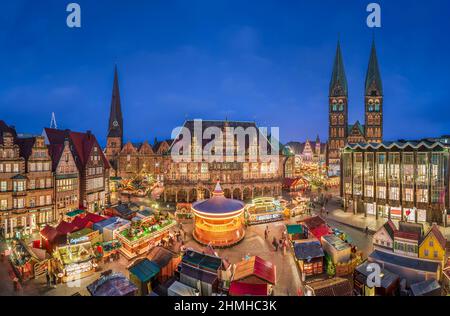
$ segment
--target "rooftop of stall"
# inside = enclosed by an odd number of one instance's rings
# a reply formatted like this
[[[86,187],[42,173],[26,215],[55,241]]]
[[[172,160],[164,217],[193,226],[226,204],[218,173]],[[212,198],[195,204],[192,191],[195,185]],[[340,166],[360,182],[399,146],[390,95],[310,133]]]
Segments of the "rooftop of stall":
[[[138,289],[134,283],[133,283],[121,273],[113,273],[102,277],[87,286],[89,293],[93,296],[104,296],[102,297],[111,296],[117,296],[115,297],[124,296],[134,296]]]
[[[207,270],[213,272],[217,272],[222,266],[222,259],[219,257],[212,256],[205,254],[192,250],[187,250],[184,255],[182,259],[182,263],[193,266],[193,267]]]
[[[94,230],[98,230],[101,233],[103,233],[103,229],[108,226],[117,222],[120,218],[118,217],[111,217],[107,219],[100,222],[94,224],[93,227]]]

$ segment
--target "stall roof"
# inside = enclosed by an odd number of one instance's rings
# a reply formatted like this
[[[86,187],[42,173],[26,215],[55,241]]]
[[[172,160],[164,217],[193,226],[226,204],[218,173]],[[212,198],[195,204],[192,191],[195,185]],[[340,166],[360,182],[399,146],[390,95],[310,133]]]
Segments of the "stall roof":
[[[160,271],[160,270],[159,266],[155,263],[147,259],[143,259],[143,260],[137,263],[130,268],[129,267],[129,272],[136,276],[141,282],[147,282],[152,278],[157,275]]]
[[[322,237],[322,239],[326,241],[329,244],[335,249],[338,251],[341,251],[346,250],[351,248],[349,244],[345,242],[341,239],[334,235],[327,235]]]
[[[178,296],[197,296],[198,294],[199,293],[197,289],[193,288],[182,283],[177,281],[175,281],[168,289],[169,296],[172,296],[171,293],[175,293],[177,297]]]
[[[92,213],[87,213],[85,217],[84,218],[89,221],[95,224],[96,223],[100,222],[108,218]]]
[[[316,258],[325,257],[324,252],[322,247],[319,241],[307,241],[309,242],[295,243],[294,248],[295,255],[298,260],[308,260]]]
[[[410,288],[413,296],[440,296],[441,287],[439,283],[434,279],[429,279],[431,280],[426,280],[422,282],[411,285],[411,287]]]
[[[349,280],[342,278],[334,278],[332,279],[324,280],[316,282],[311,283],[306,286],[311,291],[314,296],[325,296],[330,297],[353,296],[353,290],[351,282]]]
[[[73,232],[77,230],[77,226],[74,225],[74,224],[66,222],[67,221],[61,221],[56,228],[56,229],[59,233],[67,235],[68,234]]]
[[[381,275],[382,273],[381,282],[381,287],[385,289],[387,289],[388,288],[398,280],[399,280],[399,276],[385,269],[381,269]],[[364,283],[365,285],[367,277],[373,272],[369,271],[368,270],[368,266],[371,262],[366,261],[359,266],[355,268],[357,272],[364,276],[365,279],[361,281]]]
[[[210,270],[215,271],[219,270],[222,265],[222,259],[218,257],[212,256],[205,254],[192,250],[187,250],[182,259],[183,262],[187,264],[193,265],[193,266]]]
[[[101,233],[103,229],[104,228],[108,226],[117,222],[118,221],[118,217],[111,217],[109,218],[104,220],[100,222],[94,224],[93,227],[94,230],[99,230]]]
[[[310,230],[317,228],[324,225],[327,225],[325,220],[323,219],[319,216],[313,216],[300,221],[299,223],[303,224]]]
[[[46,240],[51,241],[59,234],[57,230],[54,227],[47,225],[40,231],[41,236],[43,236]]]
[[[89,228],[84,228],[82,229],[77,231],[70,234],[69,233],[69,238],[72,239],[77,239],[87,235],[93,232],[93,230]]]
[[[168,265],[171,261],[175,254],[171,251],[165,248],[158,246],[159,247],[154,247],[150,252],[147,257],[150,261],[154,262],[161,268],[162,268]]]
[[[287,233],[290,235],[299,234],[303,233],[303,229],[302,225],[287,225]]]
[[[126,296],[133,295],[138,289],[135,285],[122,274],[120,273],[114,273],[107,276],[102,277],[86,287],[92,296]]]
[[[194,279],[199,280],[208,284],[213,284],[218,279],[218,275],[207,271],[201,270],[199,269],[188,265],[182,264],[180,273],[183,274],[189,277]]]
[[[240,282],[232,281],[229,290],[229,294],[232,296],[267,296],[268,294],[268,284],[250,284],[242,282]]]
[[[255,276],[260,279],[271,284],[276,284],[276,267],[273,263],[264,260],[259,257],[255,256],[247,260],[244,260],[236,264],[236,266],[233,277],[233,281],[240,281],[250,276]]]
[[[379,261],[394,265],[401,266],[405,268],[435,273],[438,271],[440,265],[439,262],[435,262],[431,261],[421,260],[417,258],[412,258],[400,256],[382,251],[376,250],[371,254],[369,255],[369,259],[375,261]]]
[[[80,209],[76,209],[78,210],[71,211],[67,213],[66,212],[66,216],[70,217],[74,217],[78,215],[86,213],[85,212],[85,211]]]
[[[154,211],[153,211],[149,209],[145,209],[141,211],[139,211],[137,212],[137,216],[144,217],[144,218],[149,217],[154,215]]]
[[[128,217],[135,213],[139,211],[139,206],[136,204],[131,203],[129,204],[120,204],[113,208],[113,209],[117,211],[121,216]]]

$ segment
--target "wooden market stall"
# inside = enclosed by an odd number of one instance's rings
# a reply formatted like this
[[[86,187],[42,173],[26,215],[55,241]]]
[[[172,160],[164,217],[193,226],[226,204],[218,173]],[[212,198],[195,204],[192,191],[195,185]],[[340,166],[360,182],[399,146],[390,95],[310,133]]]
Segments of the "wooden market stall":
[[[93,274],[96,267],[94,260],[95,257],[93,252],[91,243],[89,242],[72,245],[60,246],[56,248],[53,254],[55,265],[54,269],[56,269],[58,276],[61,280],[64,283],[84,278]]]

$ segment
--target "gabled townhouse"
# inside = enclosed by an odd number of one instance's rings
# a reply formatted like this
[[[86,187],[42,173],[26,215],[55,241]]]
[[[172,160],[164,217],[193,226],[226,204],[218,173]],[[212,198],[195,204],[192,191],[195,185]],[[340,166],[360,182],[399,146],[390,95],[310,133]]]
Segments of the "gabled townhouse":
[[[52,158],[52,170],[54,173],[54,186],[55,208],[55,214],[58,221],[61,221],[68,212],[75,210],[79,208],[79,201],[80,189],[79,172],[73,152],[71,151],[69,138],[66,138],[63,144],[53,144],[49,145],[49,152]]]
[[[71,150],[74,156],[79,175],[79,203],[80,207],[85,209],[90,212],[96,212],[106,207],[109,203],[109,173],[110,165],[103,152],[95,136],[89,131],[84,133],[67,130],[60,130],[45,128],[44,133],[46,139],[50,145],[63,144],[68,139]]]

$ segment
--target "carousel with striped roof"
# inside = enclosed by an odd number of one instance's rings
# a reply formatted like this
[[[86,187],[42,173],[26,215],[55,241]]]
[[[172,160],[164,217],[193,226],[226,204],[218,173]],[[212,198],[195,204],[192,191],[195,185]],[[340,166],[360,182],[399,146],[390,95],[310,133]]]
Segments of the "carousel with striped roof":
[[[230,247],[240,242],[245,237],[244,216],[245,204],[241,201],[226,198],[219,182],[218,182],[210,199],[205,200],[194,203],[192,207],[192,212],[195,218],[195,223],[193,236],[197,242],[206,245],[210,245],[214,247]]]

